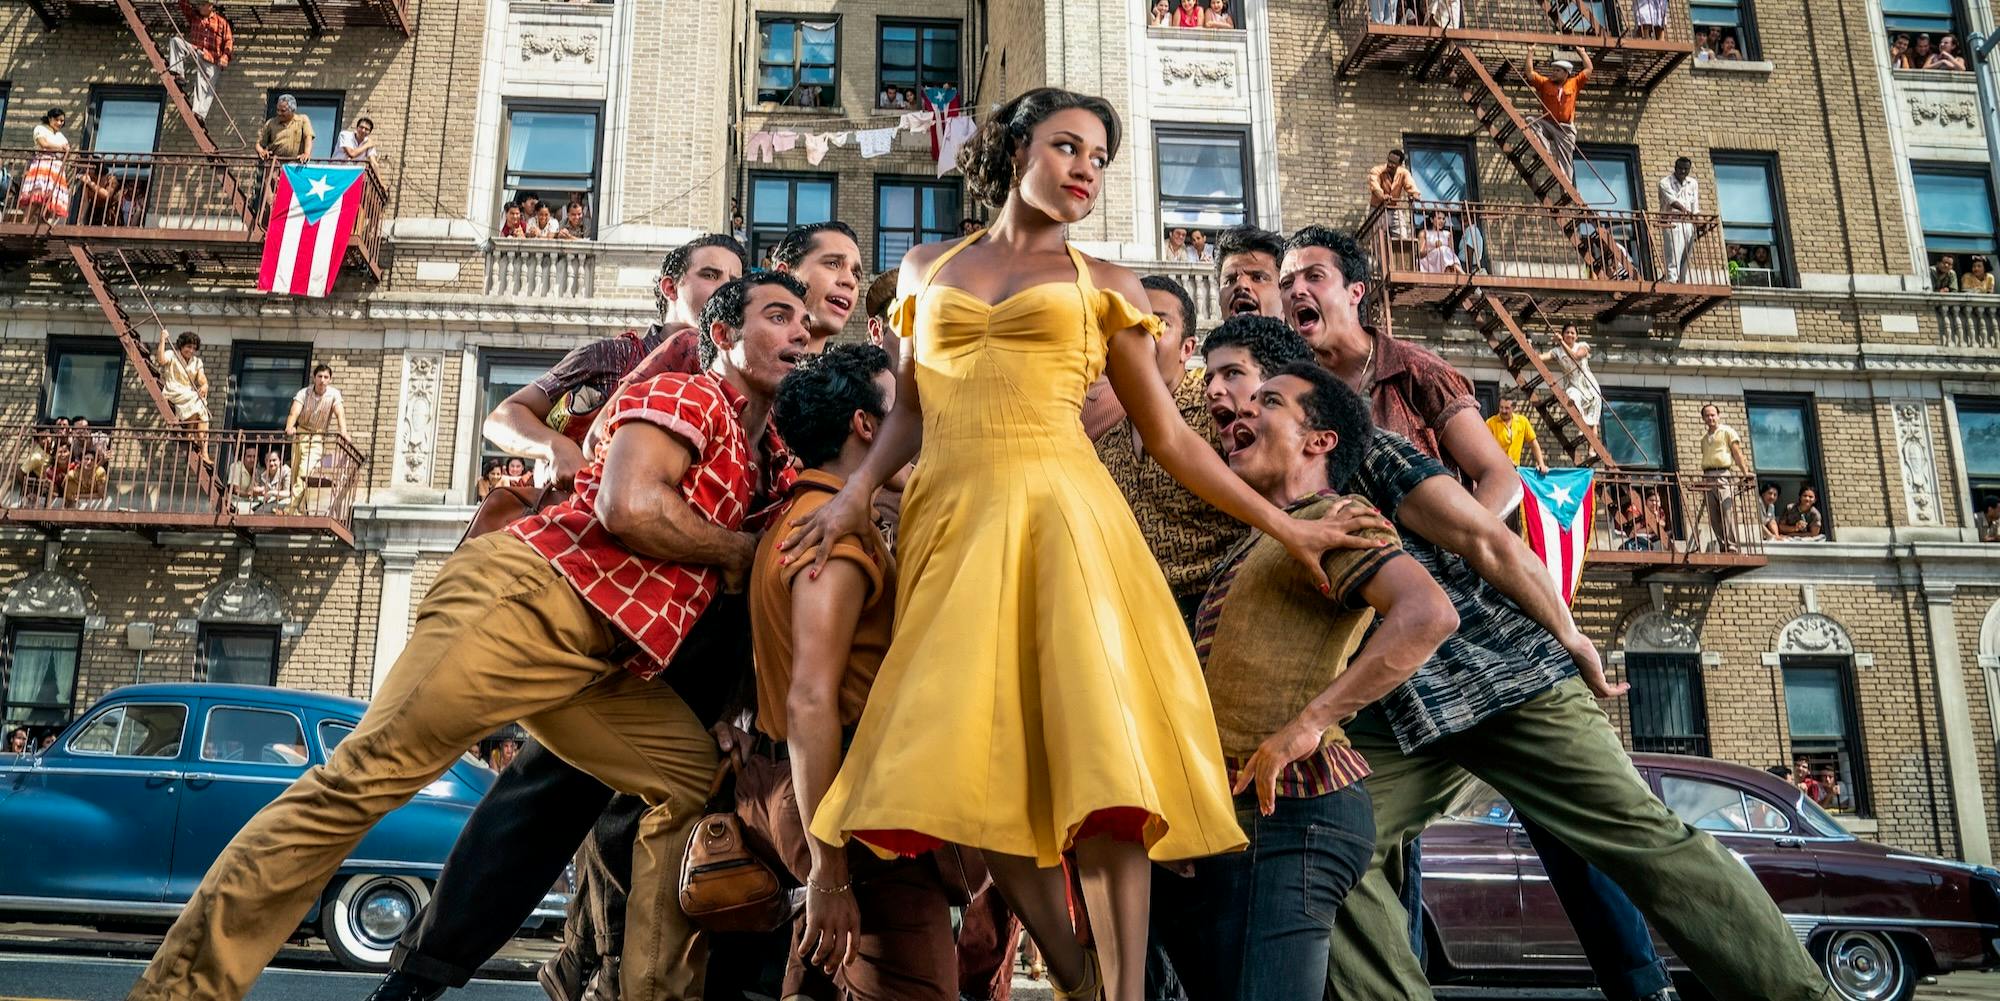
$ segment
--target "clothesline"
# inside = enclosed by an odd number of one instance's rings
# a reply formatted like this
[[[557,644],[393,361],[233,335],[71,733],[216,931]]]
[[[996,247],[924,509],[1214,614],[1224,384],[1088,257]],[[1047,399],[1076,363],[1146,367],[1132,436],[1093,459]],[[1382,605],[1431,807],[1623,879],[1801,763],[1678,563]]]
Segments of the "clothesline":
[[[978,130],[973,116],[962,108],[955,88],[936,88],[925,91],[928,109],[903,112],[895,124],[875,128],[803,130],[774,127],[771,123],[755,130],[743,125],[743,162],[770,164],[776,155],[789,153],[803,145],[808,165],[819,166],[832,147],[845,147],[852,138],[863,160],[876,158],[892,152],[896,136],[903,132],[928,133],[937,176],[942,176],[955,166],[958,151]],[[817,122],[813,124],[855,124],[851,122]]]

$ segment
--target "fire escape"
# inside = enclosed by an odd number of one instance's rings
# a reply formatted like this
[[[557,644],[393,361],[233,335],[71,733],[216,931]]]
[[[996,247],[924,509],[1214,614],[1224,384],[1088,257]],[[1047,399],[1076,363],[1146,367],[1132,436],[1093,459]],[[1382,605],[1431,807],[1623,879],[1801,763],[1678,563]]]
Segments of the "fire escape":
[[[0,505],[0,520],[34,525],[48,532],[71,526],[131,528],[151,536],[164,529],[222,528],[245,534],[260,531],[327,532],[351,544],[351,510],[367,461],[345,442],[329,439],[324,448],[335,455],[316,464],[297,500],[254,506],[233,495],[215,461],[250,450],[292,448],[280,435],[212,430],[204,441],[184,430],[164,391],[154,352],[163,321],[152,307],[148,283],[163,291],[174,281],[239,288],[255,277],[264,246],[276,166],[264,164],[219,100],[206,120],[196,114],[188,85],[169,69],[168,48],[185,23],[173,0],[27,0],[50,32],[81,23],[121,24],[132,34],[187,136],[178,152],[122,153],[70,149],[59,162],[76,195],[65,218],[38,217],[20,204],[21,182],[39,154],[34,149],[0,149],[0,170],[15,179],[0,202],[0,253],[13,262],[75,271],[115,332],[126,359],[160,415],[164,429],[117,429],[99,433],[99,449],[113,479],[104,497],[64,497],[59,486],[41,492],[17,490],[21,504]],[[373,26],[409,35],[412,24],[404,0],[295,0],[284,4],[232,5],[229,11],[240,44],[256,40],[258,28],[320,32]],[[373,283],[384,275],[379,242],[387,198],[373,171],[363,178],[362,213],[342,258],[345,273]],[[44,446],[33,428],[4,431],[6,452],[25,453]],[[87,176],[118,182],[117,199],[88,198],[80,182]],[[137,467],[122,493],[115,479],[122,463]]]
[[[1362,226],[1361,237],[1377,261],[1380,316],[1387,323],[1398,310],[1429,309],[1442,319],[1465,313],[1539,416],[1545,432],[1576,465],[1598,469],[1599,513],[1592,540],[1592,564],[1642,575],[1666,569],[1691,570],[1722,577],[1764,564],[1756,497],[1736,483],[1723,487],[1674,473],[1621,470],[1599,432],[1619,418],[1608,405],[1595,428],[1563,388],[1555,353],[1561,326],[1636,319],[1660,331],[1676,331],[1730,296],[1718,218],[1593,204],[1578,187],[1602,187],[1581,155],[1567,175],[1530,127],[1541,110],[1516,59],[1531,45],[1546,59],[1555,47],[1589,52],[1595,64],[1577,117],[1588,139],[1591,90],[1619,89],[1642,97],[1694,51],[1685,9],[1675,1],[1656,33],[1630,23],[1632,7],[1607,0],[1333,0],[1347,45],[1335,61],[1339,76],[1395,72],[1456,90],[1486,146],[1500,153],[1533,200],[1528,202],[1420,201],[1376,208]],[[1460,261],[1430,253],[1446,240]],[[1650,534],[1652,548],[1639,548],[1632,536]],[[1647,516],[1648,501],[1657,501],[1659,513]]]

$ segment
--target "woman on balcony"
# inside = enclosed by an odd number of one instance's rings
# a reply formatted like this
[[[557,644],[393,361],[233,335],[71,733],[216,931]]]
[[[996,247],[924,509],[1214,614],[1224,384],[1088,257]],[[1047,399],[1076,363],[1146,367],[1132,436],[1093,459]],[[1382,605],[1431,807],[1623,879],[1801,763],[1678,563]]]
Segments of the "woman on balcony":
[[[19,203],[25,211],[25,221],[31,225],[65,220],[69,213],[70,189],[64,166],[69,144],[62,131],[67,115],[60,109],[49,109],[33,132],[33,139],[38,152],[30,162],[23,179]]]
[[[1455,237],[1448,224],[1446,213],[1440,209],[1430,211],[1422,237],[1421,248],[1423,252],[1419,262],[1419,270],[1426,273],[1441,273],[1464,274],[1464,268],[1454,248]]]
[[[80,167],[77,191],[78,210],[76,214],[76,224],[87,226],[114,226],[120,224],[119,198],[121,185],[118,178],[99,160],[93,157],[84,161]]]

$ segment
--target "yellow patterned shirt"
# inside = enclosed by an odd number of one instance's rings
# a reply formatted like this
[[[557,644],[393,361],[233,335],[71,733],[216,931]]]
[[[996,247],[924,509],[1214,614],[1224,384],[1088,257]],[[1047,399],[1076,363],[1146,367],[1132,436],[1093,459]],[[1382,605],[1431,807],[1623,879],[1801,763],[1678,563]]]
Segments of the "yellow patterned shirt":
[[[1095,442],[1099,457],[1132,508],[1140,528],[1176,599],[1189,608],[1200,599],[1217,564],[1249,531],[1248,527],[1214,508],[1186,489],[1149,455],[1142,454],[1135,443],[1134,429],[1129,417],[1115,425]],[[1219,435],[1204,399],[1205,372],[1190,371],[1173,395],[1186,423],[1214,447]]]

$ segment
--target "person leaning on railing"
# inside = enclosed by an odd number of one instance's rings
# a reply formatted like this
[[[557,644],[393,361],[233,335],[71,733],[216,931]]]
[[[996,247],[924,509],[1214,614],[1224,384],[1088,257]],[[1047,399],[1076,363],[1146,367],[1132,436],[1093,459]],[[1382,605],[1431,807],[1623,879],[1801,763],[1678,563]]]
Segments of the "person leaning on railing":
[[[308,495],[308,488],[330,485],[346,464],[344,453],[337,450],[328,456],[326,434],[332,430],[344,444],[348,437],[343,396],[332,384],[333,369],[326,362],[314,365],[311,383],[295,395],[286,420],[285,432],[293,443],[293,463],[288,494],[290,513],[298,514]]]

